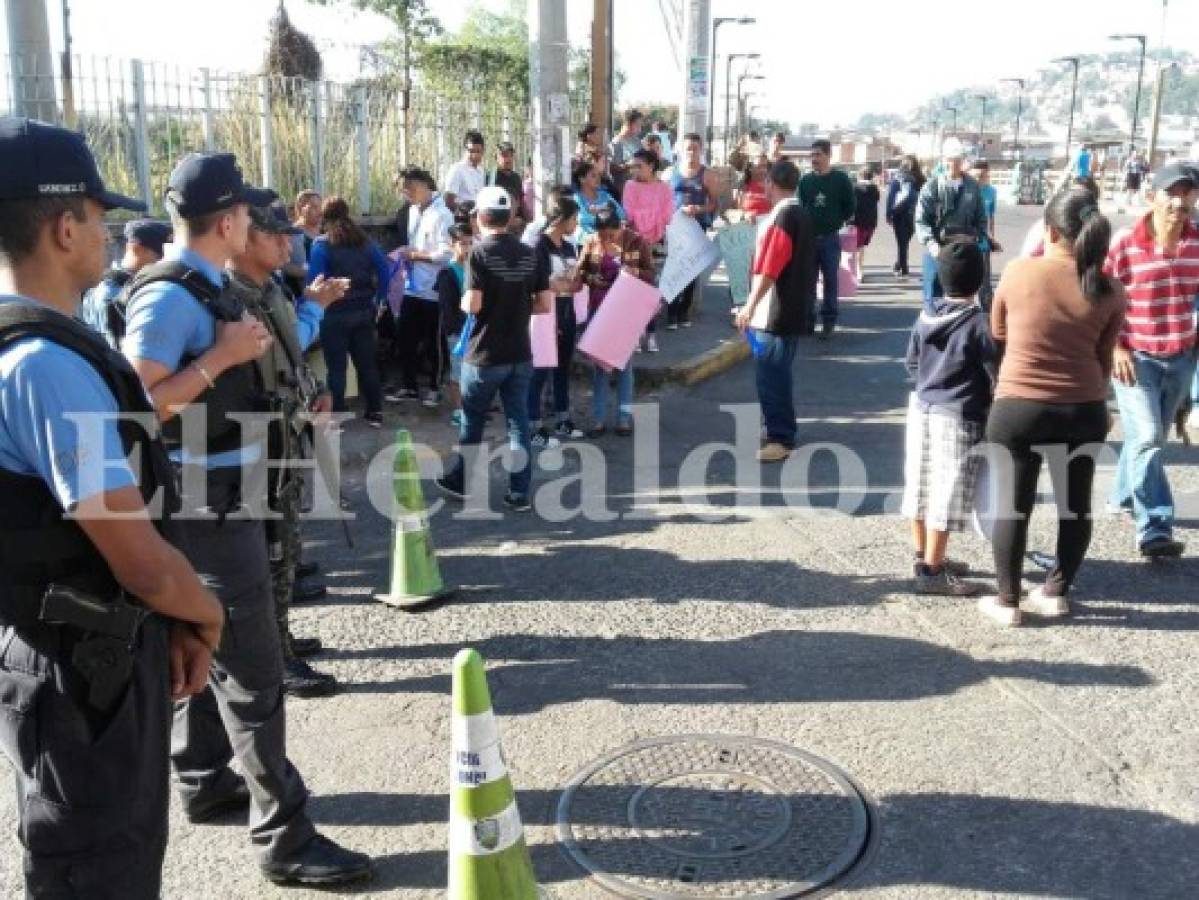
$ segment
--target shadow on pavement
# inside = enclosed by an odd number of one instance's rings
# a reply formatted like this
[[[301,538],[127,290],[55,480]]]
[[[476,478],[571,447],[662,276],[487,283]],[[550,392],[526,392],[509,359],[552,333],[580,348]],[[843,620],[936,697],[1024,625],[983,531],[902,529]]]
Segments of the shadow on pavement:
[[[1092,900],[1127,900],[1127,898],[1179,898],[1190,894],[1199,880],[1199,826],[1153,812],[959,793],[902,793],[882,797],[877,805],[881,843],[872,859],[854,877],[848,890],[920,885],[1023,896],[1083,896]],[[319,824],[377,827],[442,824],[448,821],[449,803],[446,795],[362,793],[312,798],[309,809]],[[446,853],[423,851],[397,853],[378,859],[378,876],[369,888],[439,888],[446,883]],[[586,878],[557,844],[535,844],[530,851],[541,884],[554,885]],[[614,875],[636,872],[636,861],[643,858],[647,844],[630,836],[589,842],[615,861]],[[560,793],[543,789],[517,792],[525,823],[549,825],[554,821]],[[627,789],[588,785],[580,790],[576,809],[626,809]],[[780,878],[777,858],[770,854],[743,856],[738,878]],[[631,834],[626,817],[614,813],[610,821],[576,821],[576,824],[611,828],[614,835]],[[793,810],[802,811],[814,798],[803,794],[787,798]],[[677,787],[676,794],[693,795],[697,805],[708,799],[708,792]],[[675,797],[671,807],[686,806],[690,796]],[[708,876],[715,887],[721,876],[709,868]],[[605,802],[604,792],[618,792]]]
[[[1141,667],[1047,662],[1031,659],[979,661],[957,651],[921,640],[837,631],[769,631],[739,639],[703,641],[671,638],[588,638],[514,635],[489,637],[471,644],[489,661],[488,674],[495,707],[506,715],[532,714],[556,705],[603,698],[620,704],[807,703],[895,702],[952,694],[991,678],[1016,678],[1064,686],[1145,687],[1153,681]],[[449,696],[449,674],[343,684],[349,693],[429,693]],[[451,660],[461,644],[428,645],[328,652],[329,659],[365,658]],[[878,661],[887,660],[887,677],[879,677]]]

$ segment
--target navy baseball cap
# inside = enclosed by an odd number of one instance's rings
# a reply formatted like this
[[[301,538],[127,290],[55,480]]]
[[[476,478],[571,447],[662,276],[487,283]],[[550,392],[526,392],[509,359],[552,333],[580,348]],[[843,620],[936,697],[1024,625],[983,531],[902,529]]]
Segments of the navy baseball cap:
[[[108,209],[119,208],[144,213],[147,207],[140,201],[106,190],[93,155],[81,134],[50,124],[22,117],[0,116],[0,199],[8,200],[59,197],[89,197]]]
[[[255,230],[269,234],[293,236],[303,233],[300,229],[293,225],[283,207],[276,203],[266,207],[254,206],[250,207],[251,225]]]
[[[161,256],[164,252],[164,244],[172,240],[173,230],[169,223],[158,220],[148,219],[137,219],[126,224],[124,230],[124,237],[127,242],[135,242],[155,252]]]
[[[230,153],[190,153],[178,163],[170,174],[166,196],[179,215],[185,219],[198,217],[230,208],[241,203],[251,206],[267,206],[277,198],[274,191],[254,188],[245,183],[235,156]]]
[[[1181,182],[1189,182],[1192,189],[1199,187],[1196,170],[1184,163],[1175,161],[1164,165],[1153,175],[1153,187],[1158,190],[1167,191]]]

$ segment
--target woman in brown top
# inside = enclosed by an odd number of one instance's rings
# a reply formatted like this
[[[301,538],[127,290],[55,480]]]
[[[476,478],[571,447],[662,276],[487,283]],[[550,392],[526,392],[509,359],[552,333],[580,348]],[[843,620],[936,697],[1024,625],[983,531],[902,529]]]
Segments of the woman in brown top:
[[[992,469],[998,481],[1000,502],[993,540],[999,594],[980,601],[980,610],[1003,625],[1018,625],[1022,610],[1049,618],[1068,614],[1067,594],[1087,551],[1092,536],[1091,499],[1096,453],[1110,428],[1106,400],[1114,347],[1124,319],[1125,297],[1122,287],[1102,272],[1112,233],[1110,223],[1100,212],[1091,193],[1075,187],[1054,197],[1045,213],[1046,249],[1044,257],[1017,260],[1008,266],[996,290],[992,314],[992,334],[1002,354],[996,396],[985,434],[998,458]],[[1044,584],[1022,602],[1021,577],[1030,516],[1046,445],[1061,450],[1050,470],[1059,509],[1057,563]]]

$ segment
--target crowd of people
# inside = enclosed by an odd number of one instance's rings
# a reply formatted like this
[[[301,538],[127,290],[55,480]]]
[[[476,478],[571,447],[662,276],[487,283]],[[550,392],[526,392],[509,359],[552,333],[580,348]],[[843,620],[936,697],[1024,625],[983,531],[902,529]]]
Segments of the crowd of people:
[[[593,125],[581,130],[570,183],[552,189],[544,210],[535,210],[510,145],[500,144],[489,172],[483,135],[467,133],[461,158],[440,181],[419,166],[398,173],[397,248],[385,253],[340,198],[302,191],[289,211],[275,192],[247,186],[231,153],[190,153],[173,168],[164,193],[169,222],[138,218],[126,227],[123,257],[107,270],[107,210],[145,207],[107,190],[80,135],[23,118],[0,119],[0,413],[0,517],[5,630],[0,686],[13,700],[0,724],[16,772],[27,885],[32,895],[71,896],[101,884],[110,896],[151,899],[160,893],[170,772],[192,823],[245,811],[255,858],[265,876],[280,883],[335,884],[369,877],[372,861],[319,835],[307,812],[308,789],[287,756],[285,695],[325,696],[339,685],[307,662],[321,642],[291,633],[289,608],[324,591],[301,556],[299,459],[314,452],[313,430],[346,422],[353,365],[365,425],[382,427],[386,402],[449,409],[459,442],[437,486],[464,502],[480,487],[475,455],[497,398],[517,457],[503,502],[514,511],[530,510],[534,454],[559,442],[607,434],[611,380],[616,379],[615,434],[633,434],[634,367],[594,369],[590,429],[573,422],[571,367],[579,333],[604,305],[622,274],[653,286],[660,278],[670,223],[680,215],[710,229],[723,193],[696,133],[675,140],[664,122],[643,135],[643,115],[632,109],[607,147]],[[1038,238],[989,293],[996,202],[986,166],[950,142],[933,178],[908,158],[882,198],[871,172],[852,179],[834,166],[828,142],[811,144],[811,170],[802,174],[779,142],[748,141],[736,204],[756,229],[749,296],[734,318],[751,345],[765,433],[757,459],[781,464],[798,445],[792,368],[802,336],[832,337],[838,321],[842,232],[851,225],[864,248],[877,226],[880,203],[900,242],[895,274],[908,275],[907,243],[916,235],[923,249],[924,308],[912,333],[904,515],[911,520],[917,592],[962,597],[978,592],[948,553],[949,535],[964,528],[979,478],[981,444],[1007,454],[986,464],[1010,515],[997,517],[992,540],[999,591],[979,604],[991,619],[1014,626],[1023,613],[1060,617],[1088,548],[1095,447],[1108,435],[1107,388],[1113,383],[1125,436],[1111,505],[1134,517],[1138,550],[1150,560],[1181,555],[1162,451],[1172,416],[1194,385],[1199,234],[1193,221],[1199,173],[1176,163],[1156,172],[1151,212],[1115,237],[1091,181],[1081,175],[1049,203]],[[1064,448],[1064,467],[1050,466],[1059,503],[1059,541],[1047,581],[1025,597],[1020,569],[1046,444]],[[534,367],[530,327],[531,315],[553,315],[558,365]],[[688,328],[702,275],[666,307],[665,330]],[[643,334],[645,351],[657,348],[656,315]],[[322,384],[310,356],[319,345],[327,376]],[[98,428],[76,428],[76,417],[98,415]],[[250,419],[272,412],[261,431]]]

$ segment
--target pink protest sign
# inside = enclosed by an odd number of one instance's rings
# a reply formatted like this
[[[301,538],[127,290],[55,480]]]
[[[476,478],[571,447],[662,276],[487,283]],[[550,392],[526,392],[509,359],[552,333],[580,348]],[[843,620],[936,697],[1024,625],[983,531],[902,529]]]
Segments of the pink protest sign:
[[[574,308],[576,319],[576,325],[580,326],[587,322],[589,313],[590,290],[587,286],[583,286],[574,296]]]
[[[651,318],[657,313],[661,302],[661,295],[657,288],[625,273],[621,272],[588,326],[577,348],[605,370],[622,370],[627,366],[635,348]]]
[[[838,298],[852,298],[857,294],[859,283],[857,278],[851,268],[851,262],[844,256],[838,270]],[[818,296],[822,296],[823,286],[823,274],[818,279]]]
[[[542,314],[535,314],[530,317],[530,336],[533,358],[533,364],[535,368],[556,368],[558,364],[556,311]]]

